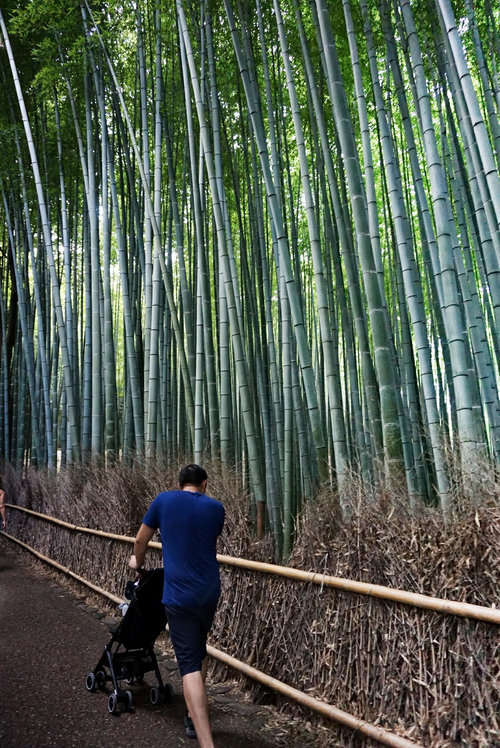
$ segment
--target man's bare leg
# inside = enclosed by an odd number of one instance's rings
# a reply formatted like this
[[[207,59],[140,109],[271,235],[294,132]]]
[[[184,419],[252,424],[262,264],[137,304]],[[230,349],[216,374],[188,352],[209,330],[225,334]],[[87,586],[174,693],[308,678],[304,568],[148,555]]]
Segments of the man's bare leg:
[[[189,715],[193,721],[199,743],[202,748],[214,748],[214,744],[209,721],[208,706],[208,701],[204,681],[207,669],[208,658],[205,658],[202,664],[202,670],[189,673],[182,678],[184,695]]]

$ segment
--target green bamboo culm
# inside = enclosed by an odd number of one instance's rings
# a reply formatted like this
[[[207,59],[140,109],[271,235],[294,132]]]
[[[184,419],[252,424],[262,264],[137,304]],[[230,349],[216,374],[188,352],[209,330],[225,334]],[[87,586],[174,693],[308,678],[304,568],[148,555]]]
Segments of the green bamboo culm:
[[[326,491],[342,518],[348,516],[354,503],[397,502],[416,512],[424,504],[438,505],[448,519],[457,511],[457,486],[465,486],[474,501],[484,468],[497,468],[500,451],[500,162],[498,10],[487,0],[381,3],[319,0],[153,2],[120,9],[110,0],[98,12],[85,3],[73,8],[34,1],[2,7],[0,62],[1,223],[5,249],[0,254],[0,458],[17,466],[56,469],[75,463],[110,466],[118,460],[142,465],[150,472],[165,459],[188,459],[234,469],[248,497],[247,519],[259,539],[271,532],[277,558],[289,558],[306,503]]]

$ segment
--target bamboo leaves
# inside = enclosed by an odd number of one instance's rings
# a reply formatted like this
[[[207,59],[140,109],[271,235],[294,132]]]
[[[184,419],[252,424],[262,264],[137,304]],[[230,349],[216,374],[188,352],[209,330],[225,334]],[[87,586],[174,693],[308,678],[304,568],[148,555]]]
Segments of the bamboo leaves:
[[[370,496],[372,482],[405,490],[408,502],[438,501],[445,512],[453,510],[449,458],[460,460],[466,476],[484,459],[497,460],[500,452],[499,364],[500,360],[500,299],[498,19],[487,2],[431,3],[301,0],[144,3],[120,12],[110,0],[98,16],[86,4],[62,17],[58,9],[45,8],[36,37],[36,57],[19,38],[13,53],[2,17],[3,108],[0,117],[0,137],[18,157],[2,169],[0,214],[6,250],[1,257],[1,451],[9,458],[45,462],[126,458],[153,460],[186,452],[199,462],[209,457],[238,465],[252,495],[250,513],[259,534],[272,530],[278,555],[290,553],[297,514],[320,485],[331,485],[344,512],[349,510],[350,472],[361,470]],[[33,25],[36,9],[19,4],[16,29]],[[40,67],[30,89],[31,65]]]

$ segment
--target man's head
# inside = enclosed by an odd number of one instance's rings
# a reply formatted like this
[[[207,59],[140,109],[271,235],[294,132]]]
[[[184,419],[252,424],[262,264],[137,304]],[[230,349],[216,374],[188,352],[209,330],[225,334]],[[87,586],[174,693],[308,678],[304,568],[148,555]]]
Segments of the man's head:
[[[181,489],[188,485],[193,486],[197,488],[201,488],[208,478],[207,474],[204,468],[195,464],[190,464],[180,469],[178,481]]]

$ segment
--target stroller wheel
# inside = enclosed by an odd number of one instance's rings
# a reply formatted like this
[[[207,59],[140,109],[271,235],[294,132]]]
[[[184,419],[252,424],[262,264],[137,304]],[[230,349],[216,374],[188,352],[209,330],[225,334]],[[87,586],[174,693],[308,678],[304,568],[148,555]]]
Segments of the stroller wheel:
[[[86,680],[86,687],[87,691],[91,692],[95,691],[96,683],[96,677],[93,672],[92,672],[87,675]]]
[[[133,697],[131,692],[132,691],[128,690],[124,692],[124,700],[125,710],[131,710],[133,701]]]
[[[116,712],[118,704],[118,699],[117,694],[114,692],[109,695],[108,702],[108,709],[109,713],[113,714]]]
[[[163,686],[162,690],[162,694],[164,702],[168,703],[173,699],[174,695],[174,691],[172,686],[169,682]]]
[[[102,690],[105,688],[106,680],[106,675],[105,671],[101,670],[98,670],[96,674],[95,673],[96,684],[98,688]]]
[[[154,686],[150,688],[150,700],[151,704],[156,705],[159,703],[160,699],[160,692],[158,688]]]

